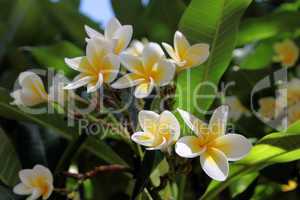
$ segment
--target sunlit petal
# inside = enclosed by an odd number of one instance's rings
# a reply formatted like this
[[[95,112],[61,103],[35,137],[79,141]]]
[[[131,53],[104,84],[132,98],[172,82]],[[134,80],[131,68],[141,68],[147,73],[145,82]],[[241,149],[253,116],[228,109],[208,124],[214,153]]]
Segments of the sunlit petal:
[[[243,136],[238,134],[227,134],[216,139],[213,146],[217,148],[224,153],[229,161],[233,161],[242,159],[242,158],[248,154],[251,149],[252,146],[249,140]]]
[[[124,26],[123,26],[117,30],[113,38],[118,40],[117,44],[115,48],[115,53],[118,54],[126,48],[127,48],[131,40],[133,32],[133,30],[132,26],[126,25]]]
[[[157,64],[157,70],[158,72],[156,77],[155,78],[155,83],[160,86],[164,86],[168,84],[173,80],[175,73],[176,69],[175,65],[171,62],[165,59],[161,59]]]
[[[213,179],[219,181],[223,181],[227,178],[229,171],[229,164],[224,153],[223,154],[220,150],[213,148],[209,148],[211,149],[207,149],[200,157],[200,161],[202,168],[207,175]]]
[[[153,133],[157,132],[158,126],[160,115],[152,111],[149,111],[143,110],[139,112],[138,117],[139,123],[142,129],[146,132]]]
[[[177,62],[178,61],[180,61],[180,58],[177,57],[179,56],[177,56],[175,51],[174,50],[172,46],[166,43],[162,43],[163,46],[167,52],[169,56]]]
[[[75,58],[65,58],[65,63],[71,68],[75,70],[80,72],[84,72],[80,66],[83,61],[83,58],[85,57],[77,57]]]
[[[164,111],[160,114],[159,125],[159,134],[166,138],[167,142],[170,143],[177,141],[180,136],[180,126],[178,121],[176,117],[169,111]]]
[[[144,72],[143,64],[141,59],[140,58],[140,57],[129,55],[131,54],[126,53],[122,53],[120,56],[121,61],[124,66],[125,67],[131,72],[135,73],[136,74],[141,74],[141,76]]]
[[[206,133],[208,130],[208,125],[204,122],[199,119],[193,115],[185,111],[178,108],[177,111],[178,109],[179,114],[180,114],[184,121],[187,125],[196,135],[200,135]]]
[[[101,72],[103,76],[103,81],[106,83],[110,83],[115,80],[118,75],[120,67],[120,61],[119,57],[113,54],[108,54],[110,55],[105,56],[103,62],[104,67],[103,68]]]
[[[114,34],[118,29],[122,27],[122,26],[118,20],[118,18],[117,20],[114,16],[113,18],[111,18],[107,24],[105,31],[105,38],[112,39],[114,35]]]
[[[94,92],[102,86],[104,80],[103,75],[101,72],[98,77],[98,79],[96,83],[95,85],[94,83],[94,85],[90,83],[90,84],[87,85],[87,93],[91,93]]]
[[[160,46],[156,43],[148,43],[143,50],[142,56],[143,64],[143,65],[146,71],[147,70],[152,69],[152,68],[156,62],[157,63],[160,59],[165,57],[164,53]]]
[[[228,116],[229,108],[227,105],[223,105],[219,107],[214,111],[214,112],[210,120],[209,124],[209,128],[214,134],[219,135],[224,135],[226,131],[227,122]]]
[[[83,86],[88,84],[93,78],[89,76],[86,76],[82,78],[73,82],[72,82],[63,88],[69,90],[76,89]]]
[[[186,64],[187,67],[192,67],[197,66],[203,63],[208,59],[209,53],[209,45],[205,44],[197,44],[193,45],[188,49],[184,58],[184,61],[185,59],[187,63]]]
[[[89,37],[90,38],[98,37],[103,38],[104,38],[103,34],[100,33],[87,25],[83,26],[85,27],[85,30],[87,34]]]
[[[190,46],[190,45],[186,38],[181,32],[177,31],[176,32],[174,38],[174,44],[175,50],[180,58],[183,58],[186,53],[187,53],[188,49]]]
[[[155,143],[155,138],[153,134],[145,132],[138,132],[134,133],[131,137],[131,138],[135,143],[145,146],[149,147],[153,147],[153,146]]]
[[[199,140],[199,138],[195,136],[184,136],[178,140],[175,146],[175,152],[180,156],[186,158],[194,158],[202,154],[206,149],[206,147],[201,146]]]
[[[13,192],[16,194],[21,195],[28,195],[32,193],[32,188],[25,185],[26,184],[21,183],[17,185],[13,188]]]

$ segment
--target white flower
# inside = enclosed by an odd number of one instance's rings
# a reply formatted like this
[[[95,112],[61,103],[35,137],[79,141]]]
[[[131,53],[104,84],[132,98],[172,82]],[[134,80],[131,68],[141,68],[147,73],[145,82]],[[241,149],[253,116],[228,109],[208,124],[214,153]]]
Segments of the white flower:
[[[115,79],[119,72],[120,62],[118,56],[111,53],[112,51],[110,44],[106,41],[102,39],[98,38],[93,38],[88,41],[86,52],[86,56],[82,57],[72,58],[73,59],[66,58],[65,61],[69,66],[71,68],[81,73],[74,79],[72,83],[68,84],[64,89],[75,89],[87,85],[87,92],[94,92],[101,87],[103,83],[111,83]]]
[[[149,43],[148,40],[144,38],[142,41],[137,40],[133,40],[129,47],[129,48],[126,49],[126,53],[127,53],[134,56],[141,56],[144,48],[146,44],[147,45]]]
[[[177,71],[181,71],[181,70],[197,66],[205,62],[207,59],[209,55],[209,45],[207,44],[201,43],[195,44],[191,46],[184,35],[180,32],[176,31],[174,38],[174,48],[170,45],[166,43],[162,43],[162,44],[169,55],[178,66]]]
[[[119,21],[116,18],[112,18],[108,23],[105,29],[104,34],[100,33],[86,25],[85,29],[90,39],[95,38],[97,38],[104,39],[108,41],[112,44],[114,53],[117,55],[127,48],[131,40],[133,32],[133,29],[131,25],[121,25]]]
[[[159,150],[166,151],[170,145],[174,144],[178,139],[180,135],[180,127],[179,123],[176,118],[171,112],[167,111],[162,112],[160,115],[152,111],[146,111],[144,110],[139,112],[138,119],[139,119],[139,123],[143,131],[134,133],[131,138],[135,142],[139,144],[147,147],[147,150]]]
[[[36,74],[32,72],[28,71],[21,73],[18,78],[19,86],[20,84],[21,88],[14,91],[10,94],[14,99],[15,100],[11,103],[14,105],[33,106],[34,106],[48,101],[48,96],[43,83],[40,77]]]
[[[32,195],[27,198],[27,200],[35,200],[41,197],[45,200],[48,199],[53,191],[53,177],[51,171],[47,168],[43,166],[39,165],[35,165],[33,169],[26,169],[19,171],[19,175],[21,182],[13,188],[13,192],[16,194],[21,195]]]
[[[131,72],[122,77],[114,83],[112,85],[113,88],[121,89],[130,87],[137,86],[135,90],[135,96],[138,98],[143,98],[148,96],[151,92],[155,86],[164,86],[170,83],[174,76],[175,72],[175,68],[174,64],[166,59],[163,51],[158,44],[154,43],[149,43],[144,47],[141,57],[133,56],[129,54],[123,53],[120,56],[122,64]]]
[[[180,138],[176,144],[175,149],[176,152],[179,156],[187,158],[192,158],[200,156],[200,162],[203,169],[207,175],[216,180],[221,181],[225,180],[227,178],[229,171],[229,165],[228,161],[235,161],[244,157],[251,150],[251,143],[244,136],[237,134],[226,134],[225,136],[228,111],[228,106],[221,106],[215,110],[208,125],[189,113],[185,111],[177,109],[187,125],[192,129],[196,136],[187,136]]]

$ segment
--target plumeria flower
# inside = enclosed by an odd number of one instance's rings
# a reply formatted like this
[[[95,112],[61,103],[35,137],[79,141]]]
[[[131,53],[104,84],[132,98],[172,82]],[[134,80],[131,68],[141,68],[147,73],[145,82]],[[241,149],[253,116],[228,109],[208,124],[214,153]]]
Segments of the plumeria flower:
[[[87,85],[87,93],[94,92],[98,89],[105,83],[110,84],[117,76],[119,71],[120,65],[119,57],[111,53],[112,51],[110,44],[106,41],[102,39],[98,38],[93,38],[88,41],[87,46],[86,52],[86,56],[74,58],[71,59],[67,58],[65,60],[69,67],[81,73],[69,84],[64,88],[70,90],[78,88]]]
[[[121,89],[130,87],[137,86],[135,90],[135,96],[138,98],[143,98],[148,96],[156,85],[157,87],[164,86],[170,83],[174,77],[175,71],[175,67],[173,63],[166,59],[163,51],[158,44],[154,43],[149,43],[144,47],[141,57],[137,57],[123,52],[120,56],[122,64],[131,72],[122,77],[114,83],[112,85],[113,88]]]
[[[174,115],[171,112],[167,111],[162,112],[160,115],[152,111],[148,111],[142,110],[144,111],[140,111],[138,117],[139,123],[143,131],[137,132],[133,134],[131,138],[135,142],[139,144],[147,147],[147,150],[158,150],[167,151],[169,147],[177,141],[180,135],[180,126],[178,121]]]
[[[260,115],[269,120],[276,118],[280,112],[281,109],[278,110],[279,106],[277,105],[276,104],[276,99],[273,97],[264,97],[259,100],[259,102],[258,102],[260,107],[258,111]],[[278,112],[277,112],[275,111],[277,110]]]
[[[133,29],[131,25],[121,25],[119,21],[115,18],[112,18],[108,23],[105,29],[104,34],[100,33],[86,25],[85,29],[90,39],[94,38],[98,38],[107,40],[108,41],[112,44],[114,53],[117,55],[127,48],[131,40],[133,32]]]
[[[282,85],[282,86],[279,91],[279,96],[287,99],[287,103],[289,106],[298,103],[300,100],[300,86],[299,88],[300,83],[300,79],[294,78],[293,79],[289,81],[286,85]]]
[[[300,120],[300,103],[298,103],[292,106],[288,107],[287,112],[288,110],[288,124],[290,125],[299,120]]]
[[[143,40],[142,38],[142,41],[137,40],[133,40],[129,47],[129,48],[126,49],[126,53],[130,54],[134,56],[141,56],[144,48],[149,42],[145,37]]]
[[[235,161],[244,157],[251,150],[251,143],[244,136],[237,134],[225,134],[228,112],[228,106],[221,106],[215,110],[210,120],[209,125],[189,113],[179,109],[178,110],[188,127],[192,129],[196,136],[187,136],[180,138],[176,144],[175,149],[176,152],[179,156],[187,158],[194,158],[200,155],[200,162],[203,169],[207,175],[213,179],[220,181],[224,181],[227,177],[229,172],[229,165],[228,161]]]
[[[281,62],[283,66],[287,67],[291,67],[294,66],[297,61],[299,57],[299,49],[297,45],[291,40],[289,39],[287,39],[283,41],[275,44],[274,47],[274,49],[277,55],[275,57],[275,61],[277,61]]]
[[[11,104],[15,105],[30,106],[34,106],[48,101],[48,95],[46,91],[43,83],[40,77],[36,74],[32,72],[28,71],[21,73],[18,78],[18,82],[22,89],[18,89],[14,91],[10,94],[14,99],[14,100]]]
[[[170,45],[166,43],[162,43],[162,44],[169,55],[172,59],[177,65],[178,66],[177,71],[181,71],[181,70],[194,67],[199,65],[203,63],[208,59],[209,53],[209,45],[207,44],[201,43],[195,44],[191,46],[186,38],[181,32],[177,31],[176,32],[174,38],[174,48]]]
[[[51,171],[47,168],[43,166],[39,165],[35,165],[33,169],[26,169],[19,171],[19,175],[21,182],[13,188],[13,192],[16,194],[21,195],[31,195],[26,199],[29,200],[35,200],[40,198],[41,196],[43,200],[44,200],[48,199],[52,193],[53,191],[53,177]]]

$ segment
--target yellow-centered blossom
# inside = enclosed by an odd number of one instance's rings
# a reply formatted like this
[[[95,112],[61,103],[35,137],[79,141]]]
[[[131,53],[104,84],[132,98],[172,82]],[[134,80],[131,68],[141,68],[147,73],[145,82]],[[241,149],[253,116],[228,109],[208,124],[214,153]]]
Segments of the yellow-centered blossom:
[[[225,100],[226,104],[230,107],[231,112],[229,114],[229,118],[233,120],[234,121],[236,121],[240,119],[242,115],[249,116],[250,114],[249,110],[243,105],[242,104],[239,99],[235,96],[230,96],[225,98],[227,99]]]
[[[131,25],[121,25],[117,18],[112,18],[108,23],[105,29],[104,34],[104,35],[86,25],[85,29],[89,37],[87,40],[95,38],[105,39],[107,41],[111,44],[113,48],[113,52],[117,55],[127,48],[131,40],[133,32],[133,29]]]
[[[87,85],[87,93],[94,92],[98,89],[105,83],[109,84],[117,77],[119,70],[120,66],[120,62],[118,57],[112,53],[111,45],[106,41],[102,39],[98,38],[94,38],[87,41],[86,56],[74,58],[71,59],[67,58],[65,60],[69,67],[81,73],[78,76],[74,78],[73,82],[69,83],[65,88],[70,90],[78,88]]]
[[[275,56],[275,60],[281,62],[283,66],[287,67],[291,67],[294,66],[297,61],[299,57],[299,49],[297,45],[291,40],[289,39],[287,39],[283,41],[275,44],[274,47],[274,49],[277,55]]]
[[[141,57],[133,56],[127,53],[122,53],[120,56],[122,64],[125,66],[130,73],[125,75],[118,80],[114,83],[112,85],[113,88],[120,89],[132,87],[136,86],[135,93],[135,97],[140,98],[148,97],[155,86],[158,87],[164,86],[170,83],[174,77],[175,71],[175,67],[173,63],[166,59],[163,51],[158,44],[154,43],[149,43],[144,47]]]
[[[229,172],[229,165],[228,161],[235,161],[240,159],[247,155],[251,148],[251,143],[244,136],[237,134],[226,134],[226,126],[228,114],[228,106],[221,106],[215,110],[210,120],[209,125],[184,110],[177,109],[187,125],[197,135],[193,136],[185,136],[179,139],[176,144],[175,149],[176,152],[179,156],[187,158],[194,158],[200,156],[200,161],[202,168],[207,175],[213,179],[220,181],[224,181],[227,177]]]
[[[21,181],[22,182],[15,186],[13,190],[15,194],[22,195],[31,195],[26,199],[31,200],[35,200],[40,198],[41,196],[43,200],[44,200],[48,199],[52,193],[53,191],[53,177],[51,171],[47,168],[43,166],[39,165],[35,165],[33,169],[26,169],[22,170],[19,172],[19,176]]]
[[[166,151],[170,145],[174,144],[178,139],[180,135],[180,127],[179,123],[176,118],[171,112],[167,111],[162,112],[160,115],[152,111],[148,111],[142,110],[144,111],[140,111],[138,117],[139,123],[143,131],[137,132],[132,135],[132,140],[138,144],[142,145],[147,147],[147,150],[159,150]]]
[[[14,91],[10,94],[14,99],[14,100],[11,104],[15,105],[30,106],[34,106],[48,101],[48,95],[46,91],[43,83],[40,77],[36,74],[32,72],[28,71],[21,73],[18,78],[18,82],[21,87],[21,88]]]
[[[209,53],[209,46],[208,44],[200,43],[192,45],[190,45],[190,44],[186,38],[181,32],[177,31],[176,32],[174,38],[174,48],[170,45],[166,43],[162,43],[165,49],[168,53],[172,60],[176,63],[177,67],[177,71],[179,71],[197,66],[203,63],[208,59]]]

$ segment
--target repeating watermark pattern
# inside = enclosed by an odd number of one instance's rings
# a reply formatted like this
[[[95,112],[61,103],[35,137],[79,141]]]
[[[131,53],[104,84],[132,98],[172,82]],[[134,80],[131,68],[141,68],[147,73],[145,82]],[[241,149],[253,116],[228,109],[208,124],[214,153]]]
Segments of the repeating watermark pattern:
[[[84,92],[79,95],[71,90],[65,90],[63,87],[69,83],[62,72],[56,72],[50,69],[45,70],[41,69],[30,70],[39,76],[49,84],[45,87],[48,92],[48,100],[47,106],[38,106],[30,107],[22,105],[18,105],[20,109],[24,112],[34,115],[44,114],[67,113],[68,126],[74,126],[77,120],[82,134],[83,133],[94,135],[101,133],[103,138],[109,133],[108,126],[104,126],[98,123],[90,124],[86,118],[76,119],[76,115],[86,116],[96,111],[101,114],[110,114],[117,115],[126,111],[134,104],[138,112],[144,108],[137,103],[133,94],[133,89],[129,88],[130,94],[125,101],[119,102],[112,94],[118,90],[107,90],[102,87],[99,91],[88,95]],[[288,122],[287,123],[288,116],[287,109],[283,109],[288,107],[287,98],[287,69],[281,69],[264,78],[255,84],[249,96],[251,104],[251,113],[269,126],[275,129],[282,129],[287,128]],[[183,96],[179,96],[183,91],[193,98],[185,100],[184,108],[194,108],[199,113],[204,114],[212,114],[212,111],[202,110],[201,103],[208,99],[213,100],[217,99],[221,102],[224,102],[224,98],[229,97],[228,92],[229,88],[234,88],[237,83],[233,81],[229,82],[222,82],[217,85],[215,83],[207,81],[196,84],[191,82],[191,71],[187,71],[186,76],[186,84],[181,87],[177,85],[176,88],[169,93],[162,93],[163,88],[156,88],[156,92],[152,93],[148,98],[153,99],[159,98],[159,108],[161,111],[166,109],[167,102],[173,99],[178,99],[177,104],[179,108],[183,103]],[[281,105],[275,108],[275,117],[270,118],[263,116],[258,112],[255,100],[256,94],[268,88],[277,88],[276,104]],[[113,109],[105,109],[105,99],[112,101],[117,107]],[[20,89],[21,86],[17,80],[14,86],[14,91]],[[210,91],[203,95],[198,91]],[[54,103],[61,109],[55,109]],[[124,127],[123,123],[120,127]],[[159,96],[157,94],[164,94]],[[85,96],[88,98],[83,98]]]

